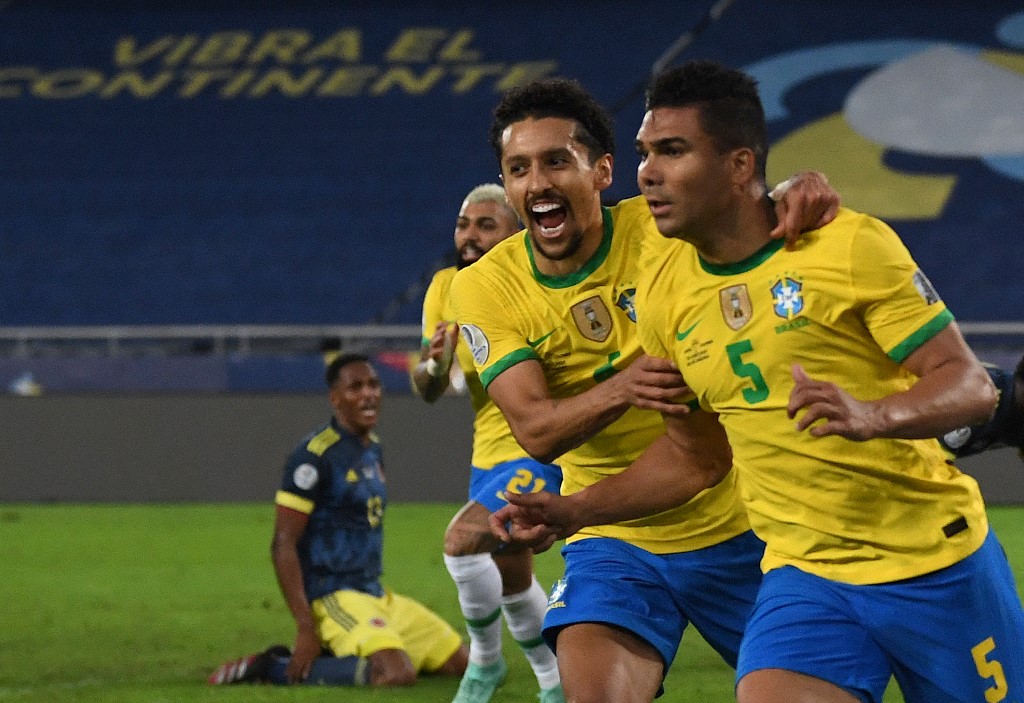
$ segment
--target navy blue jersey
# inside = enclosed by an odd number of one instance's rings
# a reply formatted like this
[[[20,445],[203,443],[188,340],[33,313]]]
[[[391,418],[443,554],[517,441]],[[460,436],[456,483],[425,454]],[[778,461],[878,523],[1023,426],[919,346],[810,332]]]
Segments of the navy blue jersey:
[[[1024,359],[1013,375],[996,366],[986,365],[987,370],[999,393],[999,400],[994,416],[987,423],[959,429],[948,433],[940,439],[945,448],[959,458],[973,455],[994,448],[1009,446],[1020,448],[1024,445],[1024,418],[1016,404],[1014,390],[1015,376],[1020,376],[1024,370]]]
[[[380,445],[375,435],[367,446],[333,420],[325,426],[304,438],[288,458],[276,504],[309,514],[308,525],[298,545],[298,550],[307,599],[311,601],[338,590],[353,589],[379,596],[384,592],[379,580],[382,571],[383,519],[386,502],[386,494]]]

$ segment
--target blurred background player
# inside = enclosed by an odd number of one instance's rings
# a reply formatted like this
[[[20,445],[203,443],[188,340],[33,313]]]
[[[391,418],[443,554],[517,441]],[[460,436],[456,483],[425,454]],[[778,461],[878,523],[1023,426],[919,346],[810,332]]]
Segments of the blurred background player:
[[[457,676],[465,671],[469,652],[456,631],[443,619],[413,599],[394,593],[381,584],[384,515],[387,499],[381,448],[375,433],[382,393],[377,373],[365,355],[343,353],[326,367],[328,397],[335,414],[328,423],[301,440],[286,462],[281,488],[276,495],[276,516],[272,545],[272,559],[279,586],[298,628],[293,649],[278,645],[258,654],[225,663],[208,678],[211,684],[248,682],[391,686],[414,684],[419,671]]]
[[[423,307],[423,343],[420,361],[412,372],[413,388],[425,400],[432,403],[448,388],[450,365],[456,359],[465,377],[475,415],[469,501],[455,514],[445,533],[444,561],[456,586],[470,641],[468,668],[454,703],[487,703],[508,671],[502,655],[502,613],[514,639],[518,642],[538,679],[541,703],[559,703],[563,699],[555,655],[540,636],[547,597],[534,575],[532,551],[521,546],[505,547],[488,529],[488,516],[504,505],[503,492],[559,491],[561,480],[560,468],[531,459],[516,442],[505,419],[483,389],[467,346],[458,342],[458,329],[449,301],[449,288],[457,270],[473,264],[496,244],[521,229],[517,216],[507,203],[503,187],[497,184],[483,184],[472,189],[461,204],[454,235],[459,264],[437,272],[426,292]]]

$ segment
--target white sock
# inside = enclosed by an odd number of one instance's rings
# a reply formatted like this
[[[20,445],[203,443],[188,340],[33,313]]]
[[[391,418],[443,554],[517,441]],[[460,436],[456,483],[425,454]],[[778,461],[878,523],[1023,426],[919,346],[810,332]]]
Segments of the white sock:
[[[466,621],[470,644],[469,661],[480,666],[496,663],[502,657],[501,602],[502,583],[499,570],[489,553],[476,555],[454,556],[444,555],[444,562],[456,585],[462,613]]]
[[[536,676],[541,689],[550,689],[560,682],[556,656],[541,637],[541,628],[547,605],[547,597],[535,576],[532,585],[523,592],[502,597],[502,608],[509,630],[522,649]]]

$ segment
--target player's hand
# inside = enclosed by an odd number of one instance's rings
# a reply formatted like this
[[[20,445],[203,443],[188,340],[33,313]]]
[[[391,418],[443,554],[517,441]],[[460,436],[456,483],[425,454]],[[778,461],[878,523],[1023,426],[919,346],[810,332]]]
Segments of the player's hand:
[[[446,321],[440,321],[436,326],[430,341],[425,359],[427,372],[430,376],[447,378],[453,360],[455,347],[458,342],[459,328],[457,323]]]
[[[834,383],[812,380],[798,363],[792,366],[792,373],[795,383],[787,408],[789,418],[794,418],[800,410],[806,410],[796,423],[797,431],[808,430],[813,437],[836,435],[858,442],[877,437],[875,408],[872,404],[859,401]],[[814,426],[820,419],[825,421]]]
[[[286,676],[289,683],[294,684],[301,683],[308,678],[313,662],[320,653],[321,649],[320,644],[312,632],[301,631],[297,634],[290,661],[286,667]]]
[[[676,401],[682,400],[690,391],[678,369],[670,360],[643,354],[610,380],[620,385],[631,405],[640,408],[654,410],[670,415],[678,416],[688,413],[689,409],[686,405]]]
[[[548,492],[541,491],[527,494],[504,493],[509,503],[490,515],[489,520],[492,533],[504,542],[524,545],[539,553],[548,549],[557,541],[573,534],[583,525],[574,518],[569,498]]]
[[[836,216],[840,203],[839,193],[832,188],[824,174],[816,171],[805,171],[798,174],[778,185],[770,194],[776,202],[775,207],[778,223],[771,233],[772,238],[785,237],[787,250],[794,248],[802,232],[819,228],[832,221]]]
[[[459,331],[459,327],[457,323],[446,321],[441,321],[437,325],[431,338],[428,350],[428,358],[436,359],[440,363],[446,363],[450,365],[455,346],[458,341]]]

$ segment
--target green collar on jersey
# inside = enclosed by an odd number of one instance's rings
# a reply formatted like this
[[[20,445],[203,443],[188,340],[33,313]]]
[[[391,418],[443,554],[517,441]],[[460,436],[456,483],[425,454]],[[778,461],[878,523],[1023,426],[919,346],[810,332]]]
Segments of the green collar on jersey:
[[[543,274],[537,269],[529,233],[524,238],[527,251],[535,279],[545,287],[557,289],[568,288],[586,279],[606,259],[611,247],[613,231],[613,223],[610,209],[602,206],[603,228],[602,241],[595,253],[578,272],[561,276],[551,276]]]
[[[698,255],[699,262],[703,270],[711,275],[724,276],[744,273],[755,268],[767,260],[784,245],[784,239],[773,239],[763,247],[753,254],[742,261],[726,264],[714,264],[706,261]]]

